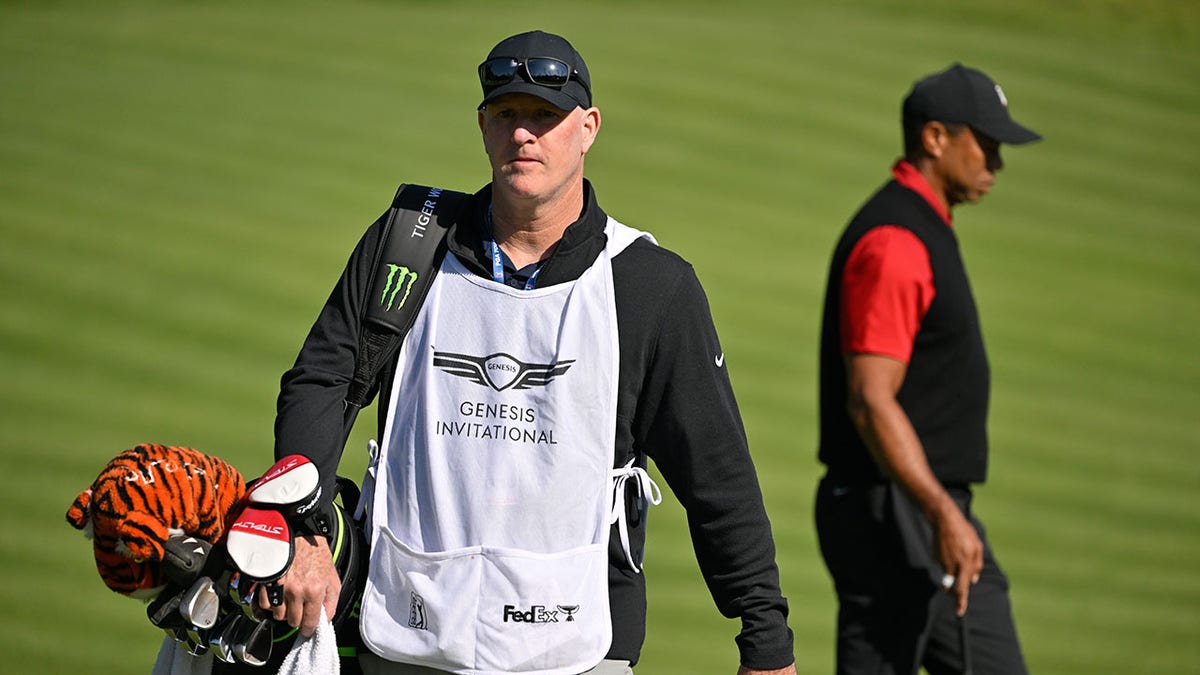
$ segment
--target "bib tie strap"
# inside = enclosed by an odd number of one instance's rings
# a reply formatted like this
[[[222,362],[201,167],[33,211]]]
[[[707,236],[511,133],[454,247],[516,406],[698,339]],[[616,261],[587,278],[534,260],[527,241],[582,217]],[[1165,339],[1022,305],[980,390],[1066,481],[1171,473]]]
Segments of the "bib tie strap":
[[[636,489],[639,512],[644,516],[649,505],[657,505],[661,503],[662,497],[660,489],[645,470],[635,465],[632,457],[622,468],[612,470],[613,488],[613,503],[609,523],[618,525],[618,532],[627,563],[634,572],[641,573],[640,558],[635,562],[630,545],[628,527],[628,517],[625,502],[626,485],[631,481]]]

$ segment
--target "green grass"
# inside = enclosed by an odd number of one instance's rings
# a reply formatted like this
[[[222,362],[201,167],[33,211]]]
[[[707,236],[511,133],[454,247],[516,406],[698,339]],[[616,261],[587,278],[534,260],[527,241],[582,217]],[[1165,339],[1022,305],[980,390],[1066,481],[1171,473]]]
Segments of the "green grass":
[[[898,103],[913,79],[958,60],[985,69],[1003,84],[1016,116],[1045,135],[1044,143],[1005,151],[1007,167],[985,204],[960,209],[955,219],[978,297],[994,370],[992,480],[978,491],[978,507],[1013,585],[1013,599],[1028,661],[1036,673],[1200,673],[1200,358],[1196,357],[1200,279],[1200,8],[1183,0],[847,2],[534,2],[506,8],[473,0],[440,3],[8,2],[0,4],[0,286],[0,570],[11,580],[0,593],[0,673],[147,673],[160,640],[137,604],[106,591],[93,570],[89,545],[62,520],[67,505],[113,454],[142,440],[193,445],[257,474],[269,464],[275,389],[357,237],[403,180],[473,190],[488,180],[474,115],[473,68],[498,38],[534,26],[565,33],[587,57],[605,122],[587,166],[605,209],[692,260],[709,293],[773,519],[801,672],[831,671],[834,601],[813,537],[816,332],[825,266],[837,232],[898,155]],[[654,512],[648,559],[650,629],[639,674],[682,675],[735,672],[734,623],[717,616],[696,570],[679,507],[671,498]],[[342,467],[357,476],[370,424],[362,424]]]

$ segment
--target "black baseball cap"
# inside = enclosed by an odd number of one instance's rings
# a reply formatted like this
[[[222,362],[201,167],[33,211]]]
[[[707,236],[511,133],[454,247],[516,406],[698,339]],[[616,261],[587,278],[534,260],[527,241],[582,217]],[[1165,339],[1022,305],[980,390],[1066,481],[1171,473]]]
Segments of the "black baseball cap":
[[[565,38],[538,30],[523,33],[506,38],[494,47],[480,68],[484,98],[479,105],[480,110],[491,101],[509,93],[523,93],[537,96],[566,111],[572,110],[576,107],[590,108],[592,99],[589,73],[583,58]],[[529,59],[545,58],[554,59],[566,64],[569,74],[566,83],[560,86],[547,85],[534,82],[526,65],[519,67],[510,79],[501,84],[489,86],[482,76],[483,67],[492,59],[512,59],[525,65]]]
[[[1017,145],[1042,139],[1039,134],[1013,120],[1008,109],[1007,100],[1001,88],[983,72],[956,63],[948,69],[928,76],[918,81],[904,100],[902,113],[906,128],[910,122],[921,123],[935,121],[965,124],[998,142]]]

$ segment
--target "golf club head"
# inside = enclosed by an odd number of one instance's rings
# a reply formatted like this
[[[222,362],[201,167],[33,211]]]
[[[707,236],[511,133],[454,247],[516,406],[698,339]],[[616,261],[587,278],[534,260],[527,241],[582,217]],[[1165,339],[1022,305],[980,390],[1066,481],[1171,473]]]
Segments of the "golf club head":
[[[253,666],[262,666],[270,659],[273,643],[273,632],[271,622],[265,619],[260,621],[253,621],[243,620],[239,622],[238,631],[233,644],[233,652],[235,657],[243,663]]]
[[[207,635],[207,631],[199,629],[194,626],[189,626],[185,628],[177,629],[176,634],[176,638],[185,648],[188,653],[194,656],[202,656],[209,651]]]
[[[167,589],[147,605],[147,615],[152,624],[173,634],[174,630],[183,626],[183,619],[179,611],[182,598],[186,590]]]
[[[264,611],[257,605],[257,597],[260,584],[239,572],[234,572],[230,580],[229,593],[230,601],[239,608],[247,618],[255,620],[261,619]]]
[[[222,616],[209,633],[209,647],[215,657],[227,663],[234,663],[235,659],[233,647],[242,616],[239,612],[230,612]]]
[[[220,599],[210,578],[205,576],[199,578],[185,591],[180,600],[179,613],[185,624],[190,624],[198,628],[205,629],[212,628],[218,617],[220,606]]]
[[[254,580],[262,582],[275,580],[282,576],[290,566],[294,552],[289,525],[281,512],[274,510],[246,507],[230,526],[226,542],[226,552],[238,571]]]

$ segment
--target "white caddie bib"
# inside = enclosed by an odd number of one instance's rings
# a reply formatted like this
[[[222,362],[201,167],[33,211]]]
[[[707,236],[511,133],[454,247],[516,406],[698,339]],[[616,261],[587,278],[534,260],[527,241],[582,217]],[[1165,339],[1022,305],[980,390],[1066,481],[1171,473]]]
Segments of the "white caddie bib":
[[[643,234],[610,218],[605,229],[609,242],[592,266],[575,281],[524,292],[472,274],[452,255],[447,255],[398,357],[398,366],[381,453],[371,469],[378,487],[368,499],[371,560],[361,608],[361,632],[368,647],[386,659],[467,674],[575,675],[603,660],[612,639],[607,584],[607,543],[613,499],[613,462],[619,357],[611,258]]]

